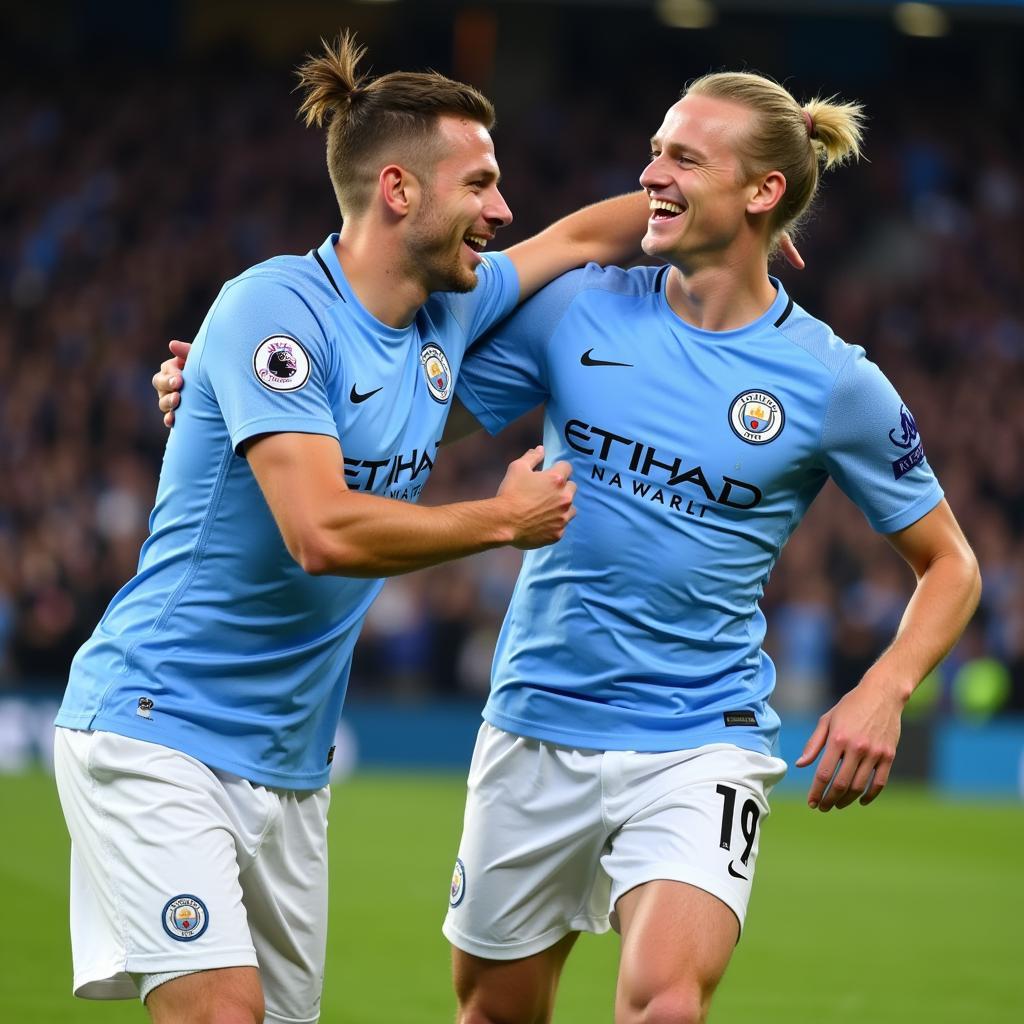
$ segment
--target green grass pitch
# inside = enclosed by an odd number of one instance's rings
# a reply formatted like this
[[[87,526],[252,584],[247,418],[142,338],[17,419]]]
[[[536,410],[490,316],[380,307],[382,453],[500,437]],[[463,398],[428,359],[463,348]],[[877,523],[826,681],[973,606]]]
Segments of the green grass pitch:
[[[920,792],[893,790],[868,809],[857,807],[824,815],[808,811],[798,796],[779,797],[765,828],[755,890],[746,932],[711,1012],[714,1024],[835,1024],[870,1021],[874,1024],[1017,1024],[1024,1019],[1021,979],[1024,919],[1024,812],[1019,805],[953,803]],[[453,1019],[446,943],[439,934],[460,826],[463,785],[458,777],[362,776],[336,787],[331,814],[332,867],[331,932],[322,1020],[334,1024],[446,1024]],[[0,1017],[19,1024],[144,1021],[148,1018],[137,1003],[89,1003],[72,999],[66,918],[68,842],[51,781],[42,775],[0,779],[8,839],[0,848],[0,876],[4,897]],[[583,937],[569,962],[555,1018],[557,1024],[610,1023],[617,953],[615,936]]]

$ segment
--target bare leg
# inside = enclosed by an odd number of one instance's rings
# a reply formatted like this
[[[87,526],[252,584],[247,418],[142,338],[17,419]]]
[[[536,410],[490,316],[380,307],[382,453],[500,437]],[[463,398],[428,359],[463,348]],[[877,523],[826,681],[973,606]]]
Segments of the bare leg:
[[[501,961],[480,958],[453,947],[453,982],[459,1004],[457,1024],[547,1024],[551,1019],[558,982],[566,959],[579,933],[574,931],[542,952],[521,959]]]
[[[615,1010],[615,1024],[704,1024],[712,996],[725,970],[739,936],[739,926],[735,915],[722,901],[703,890],[678,881],[661,880],[649,882],[626,893],[616,904],[623,938]]]
[[[264,1002],[258,969],[252,967],[234,967],[202,971],[171,980],[152,990],[145,1002],[154,1024],[262,1024],[264,1017]]]

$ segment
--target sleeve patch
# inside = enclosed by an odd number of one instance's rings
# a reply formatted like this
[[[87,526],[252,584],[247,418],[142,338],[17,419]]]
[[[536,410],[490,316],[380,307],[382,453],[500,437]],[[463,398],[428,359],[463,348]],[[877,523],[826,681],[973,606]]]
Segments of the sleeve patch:
[[[919,438],[919,433],[914,419],[904,404],[900,406],[900,425],[889,431],[889,438],[893,445],[904,450],[904,454],[891,462],[894,475],[894,479],[898,480],[924,459],[923,445]],[[900,436],[896,437],[898,431]]]
[[[302,345],[294,338],[284,335],[272,335],[260,342],[253,355],[253,370],[260,383],[269,390],[281,392],[290,392],[299,390],[307,383],[310,373],[310,360]]]

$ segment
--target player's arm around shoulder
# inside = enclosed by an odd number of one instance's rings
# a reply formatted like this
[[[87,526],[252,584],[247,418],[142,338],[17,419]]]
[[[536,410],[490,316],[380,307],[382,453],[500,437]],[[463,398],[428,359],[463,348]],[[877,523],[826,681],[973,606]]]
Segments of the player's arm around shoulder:
[[[807,766],[822,752],[808,796],[809,806],[823,810],[846,807],[859,797],[862,804],[871,803],[886,785],[900,735],[901,714],[914,689],[951,649],[976,610],[981,592],[981,579],[977,561],[947,502],[943,499],[927,515],[886,538],[914,572],[918,582],[892,643],[854,689],[823,715],[796,765]]]
[[[308,574],[374,578],[399,574],[502,545],[526,548],[543,546],[559,540],[575,512],[572,501],[576,486],[568,480],[571,470],[567,463],[558,463],[546,470],[534,472],[543,460],[543,448],[534,448],[511,464],[495,498],[433,507],[424,507],[349,489],[345,482],[343,453],[337,439],[325,435],[298,433],[275,433],[252,438],[244,448],[249,465],[275,518],[289,553]]]
[[[504,251],[515,267],[519,277],[521,302],[555,278],[568,271],[592,262],[604,265],[626,262],[640,255],[640,242],[645,232],[649,210],[648,198],[644,192],[635,192],[593,204],[562,218],[540,233]]]
[[[607,266],[631,262],[642,254],[641,241],[645,234],[650,213],[650,199],[646,191],[638,191],[592,204],[562,218],[534,236],[506,250],[519,276],[520,289],[519,300],[523,301],[560,275],[589,263]],[[787,233],[780,240],[780,251],[794,268],[802,269],[805,263]]]

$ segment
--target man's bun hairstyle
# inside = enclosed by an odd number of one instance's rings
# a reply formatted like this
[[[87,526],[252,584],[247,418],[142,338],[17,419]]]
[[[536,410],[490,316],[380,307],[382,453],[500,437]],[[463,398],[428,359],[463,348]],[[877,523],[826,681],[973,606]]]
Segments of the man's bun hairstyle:
[[[490,130],[496,120],[492,103],[476,89],[435,72],[394,72],[377,77],[359,73],[359,66],[367,51],[347,29],[332,43],[322,39],[323,51],[320,56],[309,55],[297,71],[302,99],[298,113],[308,127],[327,127],[327,165],[343,217],[360,215],[370,202],[381,167],[390,162],[401,163],[428,180],[441,153],[435,135],[438,118],[445,115],[468,119]]]

